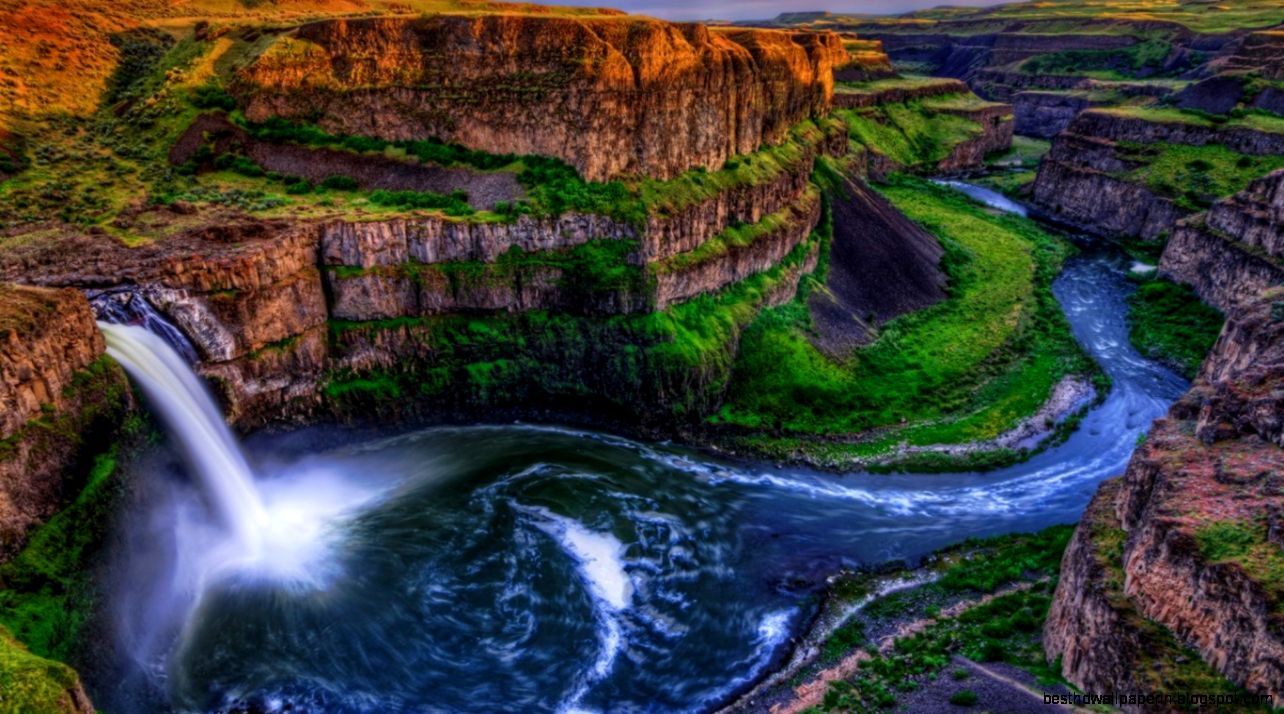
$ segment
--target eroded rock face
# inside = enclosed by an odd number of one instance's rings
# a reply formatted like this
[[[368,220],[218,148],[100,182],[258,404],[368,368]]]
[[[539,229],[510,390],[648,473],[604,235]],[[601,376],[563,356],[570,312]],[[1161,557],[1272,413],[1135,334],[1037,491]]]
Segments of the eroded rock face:
[[[806,240],[819,221],[822,212],[820,191],[812,190],[798,203],[769,218],[772,227],[746,244],[728,243],[719,254],[689,263],[660,263],[654,272],[655,288],[654,305],[661,309],[699,295],[712,292],[772,268],[797,246]]]
[[[0,328],[0,401],[5,407],[0,416],[0,439],[7,438],[47,407],[58,411],[66,407],[67,394],[76,374],[103,354],[105,346],[87,302],[75,290],[53,290],[0,284],[0,308],[3,312]]]
[[[1145,637],[1138,625],[1138,616],[1122,594],[1121,563],[1117,562],[1118,554],[1110,549],[1109,539],[1119,537],[1119,525],[1115,510],[1122,480],[1116,479],[1103,483],[1085,511],[1064,555],[1057,592],[1045,622],[1043,646],[1050,661],[1061,660],[1062,676],[1087,692],[1100,693],[1141,691],[1133,676],[1145,650]]]
[[[1178,222],[1160,262],[1160,271],[1172,279],[1192,286],[1203,300],[1226,312],[1253,300],[1264,290],[1284,283],[1284,169],[1256,180],[1244,191],[1218,203],[1203,214]]]
[[[122,373],[103,360],[104,343],[86,300],[79,291],[0,285],[0,401],[4,406],[0,421],[0,561],[8,558],[23,544],[30,529],[47,519],[60,506],[70,479],[76,475],[80,462],[90,454],[83,435],[96,430],[103,435],[113,434],[129,401]]]
[[[517,315],[538,311],[595,318],[653,311],[771,270],[810,236],[820,217],[819,192],[807,181],[818,154],[840,151],[841,126],[831,132],[818,131],[796,158],[767,180],[719,191],[636,225],[594,215],[567,214],[556,218],[521,217],[511,222],[468,222],[427,213],[383,220],[278,222],[229,217],[154,244],[128,248],[103,235],[67,235],[8,251],[0,258],[0,276],[43,284],[88,287],[130,286],[189,336],[201,359],[199,370],[218,384],[230,419],[246,428],[278,420],[309,420],[323,415],[326,403],[322,388],[337,370],[382,367],[383,348],[332,341],[330,331],[337,324],[360,336],[359,325],[469,315]],[[618,243],[620,250],[592,253],[585,259],[609,261],[577,273],[575,251],[592,247]],[[756,230],[752,242],[727,242],[725,251],[704,248],[726,231]],[[404,342],[406,364],[432,363],[412,342]],[[803,263],[814,268],[814,250]],[[614,269],[608,281],[596,278]]]
[[[1208,666],[1250,692],[1278,697],[1284,695],[1284,620],[1281,589],[1270,569],[1257,566],[1255,558],[1278,557],[1278,528],[1284,501],[1284,450],[1281,446],[1279,372],[1284,363],[1284,323],[1278,319],[1278,290],[1236,310],[1194,386],[1153,429],[1122,480],[1103,485],[1064,557],[1061,580],[1045,630],[1045,648],[1050,658],[1062,657],[1067,678],[1087,691],[1118,691],[1149,669],[1138,665],[1152,647],[1146,643],[1158,629],[1193,647]],[[1243,550],[1210,550],[1205,544],[1215,526],[1239,529]],[[1160,707],[1145,707],[1142,711],[1165,711]]]
[[[1156,142],[1206,143],[1215,139],[1216,131],[1185,131],[1181,125],[1142,121],[1087,109],[1076,116],[1065,131],[1056,136],[1051,149],[1041,162],[1033,188],[1033,201],[1054,217],[1097,234],[1155,239],[1172,230],[1177,220],[1189,214],[1164,197],[1157,195],[1140,182],[1126,179],[1123,175],[1144,165],[1119,150],[1120,142],[1147,144]],[[1251,131],[1252,140],[1242,138],[1245,148],[1260,139],[1264,146],[1275,140]]]
[[[1048,91],[1022,91],[1014,94],[1012,100],[1015,116],[1015,133],[1026,136],[1050,139],[1066,129],[1079,113],[1095,104],[1087,95]]]
[[[250,119],[319,117],[320,126],[335,133],[366,135],[392,140],[435,138],[494,153],[538,154],[561,157],[593,181],[633,172],[666,179],[696,166],[719,168],[729,158],[781,140],[792,125],[829,110],[834,67],[849,60],[837,34],[738,29],[711,30],[701,25],[679,25],[641,18],[583,19],[513,15],[467,16],[438,15],[416,19],[339,20],[308,24],[281,38],[239,76],[236,87]]]

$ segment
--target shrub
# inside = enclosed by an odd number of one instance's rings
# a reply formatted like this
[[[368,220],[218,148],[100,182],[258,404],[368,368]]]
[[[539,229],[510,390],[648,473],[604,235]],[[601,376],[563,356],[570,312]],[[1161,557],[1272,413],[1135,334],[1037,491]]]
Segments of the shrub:
[[[326,177],[321,183],[321,186],[326,189],[343,190],[356,190],[359,186],[358,182],[350,177],[339,175],[334,175]]]
[[[213,161],[215,169],[232,171],[248,177],[263,177],[266,173],[263,168],[246,156],[235,154],[222,154]]]
[[[305,179],[299,179],[294,181],[287,183],[285,188],[287,194],[298,195],[311,193],[314,189],[313,183]]]
[[[382,206],[411,209],[441,210],[452,216],[467,216],[475,212],[467,201],[467,193],[458,190],[448,196],[427,192],[403,191],[390,191],[380,190],[372,193],[370,197],[371,202]]]
[[[219,109],[230,112],[236,109],[236,100],[221,87],[213,85],[206,85],[193,90],[191,101],[193,105],[200,109]]]
[[[959,706],[972,706],[976,705],[979,699],[977,694],[970,690],[962,690],[952,695],[949,699],[949,703]]]

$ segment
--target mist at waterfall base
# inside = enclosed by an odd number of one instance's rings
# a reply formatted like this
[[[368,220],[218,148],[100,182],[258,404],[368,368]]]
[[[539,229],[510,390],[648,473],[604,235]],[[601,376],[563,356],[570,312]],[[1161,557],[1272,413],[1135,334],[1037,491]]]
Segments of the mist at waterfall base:
[[[158,447],[133,467],[137,496],[128,509],[126,537],[116,547],[111,602],[123,655],[117,667],[88,677],[92,695],[108,710],[399,712],[404,711],[702,711],[726,701],[786,655],[788,637],[803,626],[823,579],[838,569],[920,556],[959,540],[1076,521],[1100,480],[1122,473],[1139,437],[1184,388],[1183,381],[1131,350],[1124,321],[1127,283],[1117,258],[1093,256],[1073,260],[1054,287],[1077,337],[1113,378],[1113,390],[1069,440],[1021,465],[986,474],[834,475],[722,462],[686,450],[573,430],[525,425],[441,428],[387,437],[324,428],[250,439],[246,480],[262,503],[264,536],[246,539],[227,526],[201,473]],[[175,418],[155,396],[149,402],[168,424]]]

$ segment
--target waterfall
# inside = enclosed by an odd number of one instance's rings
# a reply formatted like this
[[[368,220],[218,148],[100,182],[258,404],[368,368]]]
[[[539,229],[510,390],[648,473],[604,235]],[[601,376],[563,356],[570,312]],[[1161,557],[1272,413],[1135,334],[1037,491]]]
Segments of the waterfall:
[[[253,481],[253,474],[235,438],[227,426],[219,409],[202,382],[183,359],[164,339],[141,327],[98,322],[106,339],[108,355],[117,361],[139,385],[166,426],[178,443],[218,515],[246,549],[252,552],[259,551],[268,521],[267,512]]]

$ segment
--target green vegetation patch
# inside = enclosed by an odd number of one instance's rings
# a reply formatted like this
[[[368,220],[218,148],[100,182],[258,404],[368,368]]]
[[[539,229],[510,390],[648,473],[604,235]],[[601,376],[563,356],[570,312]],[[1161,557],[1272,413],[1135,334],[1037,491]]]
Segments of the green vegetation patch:
[[[945,669],[955,655],[981,662],[1005,662],[1031,672],[1044,685],[1065,684],[1041,651],[1040,636],[1063,553],[1074,529],[1070,526],[1058,526],[1037,534],[1009,536],[963,544],[938,554],[940,578],[929,584],[887,595],[870,603],[854,617],[859,626],[849,622],[839,629],[843,641],[828,640],[822,647],[830,662],[863,644],[851,634],[881,622],[881,628],[924,617],[939,618],[940,605],[996,592],[1008,584],[1027,583],[1027,589],[1003,595],[968,609],[957,617],[938,619],[915,636],[899,639],[888,653],[877,653],[861,664],[855,677],[831,683],[821,706],[822,711],[872,712],[894,706],[902,692],[911,692],[945,675]],[[975,702],[964,689],[949,700],[963,707]],[[967,679],[967,671],[957,670],[951,674],[954,680]]]
[[[277,118],[258,124],[247,123],[238,113],[233,115],[254,138],[271,142],[288,142],[313,147],[349,150],[356,153],[376,153],[392,158],[481,171],[512,171],[528,194],[525,198],[498,206],[496,212],[509,218],[527,214],[540,215],[557,215],[569,211],[600,214],[635,222],[643,220],[635,192],[621,182],[592,182],[582,179],[576,170],[561,160],[550,157],[508,154],[493,154],[435,140],[389,141],[370,137],[332,135],[311,124],[293,123]],[[445,209],[448,215],[468,216],[473,211],[465,209],[467,196],[440,197],[435,194],[412,192],[377,192],[370,198],[375,204],[407,208]]]
[[[0,626],[0,714],[25,714],[33,712],[52,713],[78,710],[70,692],[80,687],[79,679],[74,670],[64,664],[40,657],[29,652],[4,626]]]
[[[1252,156],[1238,153],[1221,144],[1192,145],[1163,143],[1148,144],[1121,142],[1118,146],[1120,157],[1144,165],[1120,176],[1125,180],[1143,184],[1156,194],[1172,199],[1176,205],[1191,211],[1206,210],[1216,201],[1244,190],[1252,180],[1284,166],[1284,156]]]
[[[1176,68],[1165,68],[1166,61],[1173,48],[1170,43],[1162,39],[1151,38],[1124,48],[1103,50],[1065,50],[1038,55],[1023,62],[1020,67],[1023,73],[1035,75],[1059,75],[1092,76],[1108,79],[1119,79],[1165,71],[1170,74],[1176,75],[1190,68],[1190,61]]]
[[[817,152],[819,145],[832,133],[840,130],[841,125],[829,118],[804,121],[790,130],[788,138],[780,144],[764,147],[755,152],[730,158],[718,171],[708,171],[702,168],[690,170],[670,180],[641,179],[637,184],[638,193],[648,212],[661,216],[670,215],[735,188],[766,184],[788,173],[811,171],[810,160]]]
[[[745,248],[763,239],[776,234],[797,222],[804,206],[814,206],[821,198],[820,191],[811,185],[800,199],[801,205],[791,205],[752,224],[734,224],[692,250],[674,255],[653,265],[653,270],[660,274],[683,271],[723,256],[735,248]]]
[[[122,489],[117,472],[117,452],[113,450],[98,457],[81,492],[71,504],[35,531],[27,546],[12,560],[0,566],[0,623],[38,655],[62,661],[71,661],[77,653],[81,634],[92,613],[95,596],[90,574],[91,556],[106,535],[114,497]]]
[[[1264,111],[1250,110],[1235,110],[1228,116],[1213,115],[1201,111],[1166,107],[1140,106],[1127,105],[1118,107],[1098,108],[1090,111],[1109,113],[1113,115],[1161,123],[1178,123],[1209,128],[1239,128],[1274,134],[1284,134],[1284,118]]]
[[[121,488],[116,471],[118,437],[136,435],[143,427],[136,417],[126,417],[125,406],[128,386],[118,368],[106,356],[76,375],[65,394],[69,402],[81,404],[75,412],[61,415],[52,413],[30,421],[16,436],[27,441],[38,459],[44,449],[80,451],[87,463],[74,463],[71,470],[80,476],[66,485],[75,495],[63,509],[43,525],[32,531],[24,548],[0,567],[0,632],[10,633],[24,644],[34,656],[71,663],[78,655],[95,600],[91,571],[93,557],[107,532],[114,498]],[[0,641],[0,659],[11,656],[23,660],[23,654],[9,652],[10,648]],[[0,444],[0,458],[11,458],[10,443]],[[0,712],[12,703],[0,697]],[[15,711],[45,711],[18,707]]]
[[[1268,526],[1262,518],[1256,521],[1222,521],[1206,524],[1196,530],[1195,537],[1201,554],[1210,562],[1216,564],[1237,564],[1246,576],[1260,585],[1274,604],[1276,611],[1284,611],[1284,553],[1279,546],[1268,539]]]
[[[946,111],[938,111],[925,104],[926,100],[914,100],[909,102],[885,104],[854,110],[839,110],[834,113],[846,122],[851,140],[905,167],[931,170],[942,160],[948,157],[956,146],[981,135],[984,130],[979,123]]]
[[[915,444],[957,443],[994,438],[1039,409],[1055,384],[1068,374],[1093,374],[1097,369],[1076,344],[1050,287],[1071,247],[1025,219],[991,214],[956,192],[919,180],[899,178],[879,189],[895,206],[937,236],[946,250],[943,266],[950,279],[949,298],[933,307],[887,322],[876,341],[840,363],[823,354],[809,341],[810,317],[803,293],[793,303],[765,312],[745,334],[726,404],[710,422],[752,430],[772,429],[794,437],[858,433],[882,428],[877,439],[858,445],[857,454],[879,455],[903,440]]]
[[[1129,312],[1128,317],[1130,339],[1139,352],[1151,359],[1161,361],[1188,379],[1194,379],[1202,363],[1218,337],[1224,322],[1224,316],[1215,309],[1202,303],[1192,289],[1165,279],[1144,280],[1128,299]]]

